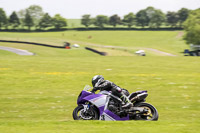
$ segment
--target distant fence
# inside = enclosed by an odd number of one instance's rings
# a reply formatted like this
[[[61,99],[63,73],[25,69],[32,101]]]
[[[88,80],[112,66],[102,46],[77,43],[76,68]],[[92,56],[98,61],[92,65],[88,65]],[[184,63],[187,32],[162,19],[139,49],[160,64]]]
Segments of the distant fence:
[[[65,48],[65,46],[57,46],[45,44],[32,42],[20,41],[16,41],[4,40],[0,40],[0,42],[16,43],[29,44],[43,46],[55,48]],[[101,52],[91,48],[87,47],[85,47],[85,49],[93,52],[103,56],[106,56],[108,54],[105,52]]]
[[[85,31],[98,31],[105,30],[120,31],[125,31],[129,30],[138,31],[169,31],[182,30],[184,29],[180,27],[170,28],[172,27],[162,28],[135,28],[119,27],[105,27],[101,28],[97,27],[87,27],[89,28],[83,27],[79,27],[77,28],[70,28],[54,29],[49,29],[45,30],[39,29],[34,30],[18,29],[0,29],[0,32],[54,32],[65,31],[70,30]]]
[[[118,31],[122,30],[121,31],[129,30],[142,31],[172,31],[179,30],[183,30],[183,28],[177,28],[179,27],[175,28],[128,28],[122,27],[124,28],[120,27],[122,28],[118,27],[120,28],[117,27],[113,28],[115,27],[108,27],[100,28],[96,27],[93,27],[89,28],[73,28],[74,30],[83,31],[87,31],[100,30],[98,31],[105,30],[111,30],[116,31],[114,30]]]
[[[103,56],[106,56],[108,54],[105,52],[101,52],[91,48],[87,47],[84,48],[95,53],[99,54]]]
[[[36,45],[49,47],[58,48],[65,48],[65,46],[57,46],[45,44],[32,42],[20,41],[16,41],[4,40],[0,40],[0,42],[5,42],[14,43],[18,43],[29,44]]]

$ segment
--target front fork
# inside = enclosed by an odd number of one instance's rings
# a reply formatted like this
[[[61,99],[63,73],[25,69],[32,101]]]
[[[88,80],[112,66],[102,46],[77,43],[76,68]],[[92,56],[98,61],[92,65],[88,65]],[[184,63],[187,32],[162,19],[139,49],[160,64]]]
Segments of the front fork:
[[[83,103],[84,111],[84,112],[88,111],[90,107],[90,104],[88,103],[84,104]]]

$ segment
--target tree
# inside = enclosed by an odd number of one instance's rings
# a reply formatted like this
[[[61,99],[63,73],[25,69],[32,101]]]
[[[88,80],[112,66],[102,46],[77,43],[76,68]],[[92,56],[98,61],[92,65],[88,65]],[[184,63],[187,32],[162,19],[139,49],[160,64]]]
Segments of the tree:
[[[161,10],[157,9],[153,8],[155,7],[147,7],[146,9],[140,10],[141,11],[137,12],[136,16],[137,24],[139,26],[145,27],[143,26],[148,26],[152,28],[159,28],[163,23],[164,21],[165,23],[166,18],[164,13]]]
[[[98,15],[95,19],[95,20],[94,24],[99,27],[102,28],[104,27],[104,24],[108,24],[108,17],[103,15]]]
[[[183,8],[178,11],[179,21],[180,27],[182,27],[183,22],[186,20],[189,14],[190,10],[186,9],[187,8]]]
[[[171,27],[176,27],[179,20],[179,17],[177,13],[175,12],[167,12],[166,16],[167,20],[167,22],[170,26],[171,24]]]
[[[26,12],[24,20],[24,26],[27,26],[29,30],[30,30],[32,26],[34,26],[33,20],[31,16],[30,15],[28,10],[26,10]]]
[[[163,23],[164,21],[165,23],[165,15],[161,10],[157,10],[155,9],[151,16],[150,18],[149,16],[150,21],[149,22],[149,26],[153,28],[159,28]]]
[[[10,15],[9,22],[9,24],[13,26],[14,29],[20,25],[20,21],[15,11]]]
[[[5,27],[8,23],[8,22],[5,12],[1,7],[0,9],[0,30],[4,25]]]
[[[21,10],[17,12],[17,15],[20,21],[22,27],[26,26],[25,25],[25,22],[26,10]]]
[[[26,11],[27,9],[30,15],[33,20],[35,26],[36,25],[37,26],[38,25],[40,20],[44,15],[44,13],[42,7],[41,7],[37,5],[32,5],[26,9]]]
[[[27,11],[23,9],[23,10],[18,11],[17,14],[18,18],[20,19],[24,19]]]
[[[38,25],[39,27],[43,29],[44,28],[50,27],[53,26],[52,19],[48,13],[46,13],[41,19]]]
[[[146,10],[140,10],[140,11],[136,13],[136,18],[137,26],[143,26],[141,27],[148,26],[149,22],[150,21],[148,15],[147,17],[147,13]]]
[[[61,16],[60,14],[56,14],[52,19],[53,26],[57,29],[61,29],[59,28],[67,26],[67,24],[66,19]]]
[[[123,24],[128,26],[128,28],[132,28],[130,27],[133,26],[136,22],[136,16],[132,13],[128,13],[130,14],[125,15],[122,21],[123,21]]]
[[[121,23],[121,18],[116,14],[112,16],[109,18],[109,24],[113,26],[114,27],[116,27],[116,25]]]
[[[188,44],[200,45],[200,9],[196,9],[198,10],[191,11],[191,12],[188,17],[186,21],[185,21],[183,25],[184,25],[184,29],[186,32],[186,33],[184,37],[184,38]]]
[[[92,23],[92,21],[89,14],[86,14],[82,16],[81,23],[83,25],[86,27],[89,27]]]

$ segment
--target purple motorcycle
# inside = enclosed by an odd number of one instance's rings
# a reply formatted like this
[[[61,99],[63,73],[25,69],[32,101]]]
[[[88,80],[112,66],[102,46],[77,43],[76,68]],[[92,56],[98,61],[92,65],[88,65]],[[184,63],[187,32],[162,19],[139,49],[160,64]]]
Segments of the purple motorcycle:
[[[133,93],[129,95],[129,93],[127,90],[123,89],[123,93],[128,96],[128,97],[133,104],[135,106],[128,108],[122,108],[123,103],[121,99],[111,94],[111,92],[105,91],[101,91],[97,94],[92,93],[88,90],[92,89],[91,87],[87,85],[78,97],[77,102],[78,106],[74,109],[73,114],[74,121],[75,120],[105,120],[115,121],[136,120],[145,120],[149,121],[158,120],[158,113],[155,107],[150,104],[146,103],[145,102],[145,98],[148,96],[147,91],[138,91]]]

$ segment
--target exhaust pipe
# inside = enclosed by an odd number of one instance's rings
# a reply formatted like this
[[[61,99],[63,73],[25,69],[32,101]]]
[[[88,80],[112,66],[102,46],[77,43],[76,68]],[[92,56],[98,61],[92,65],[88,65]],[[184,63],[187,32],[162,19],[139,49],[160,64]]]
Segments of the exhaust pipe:
[[[130,100],[131,102],[138,101],[145,99],[148,95],[147,93],[141,93],[143,94],[138,94],[138,95],[134,97]]]

